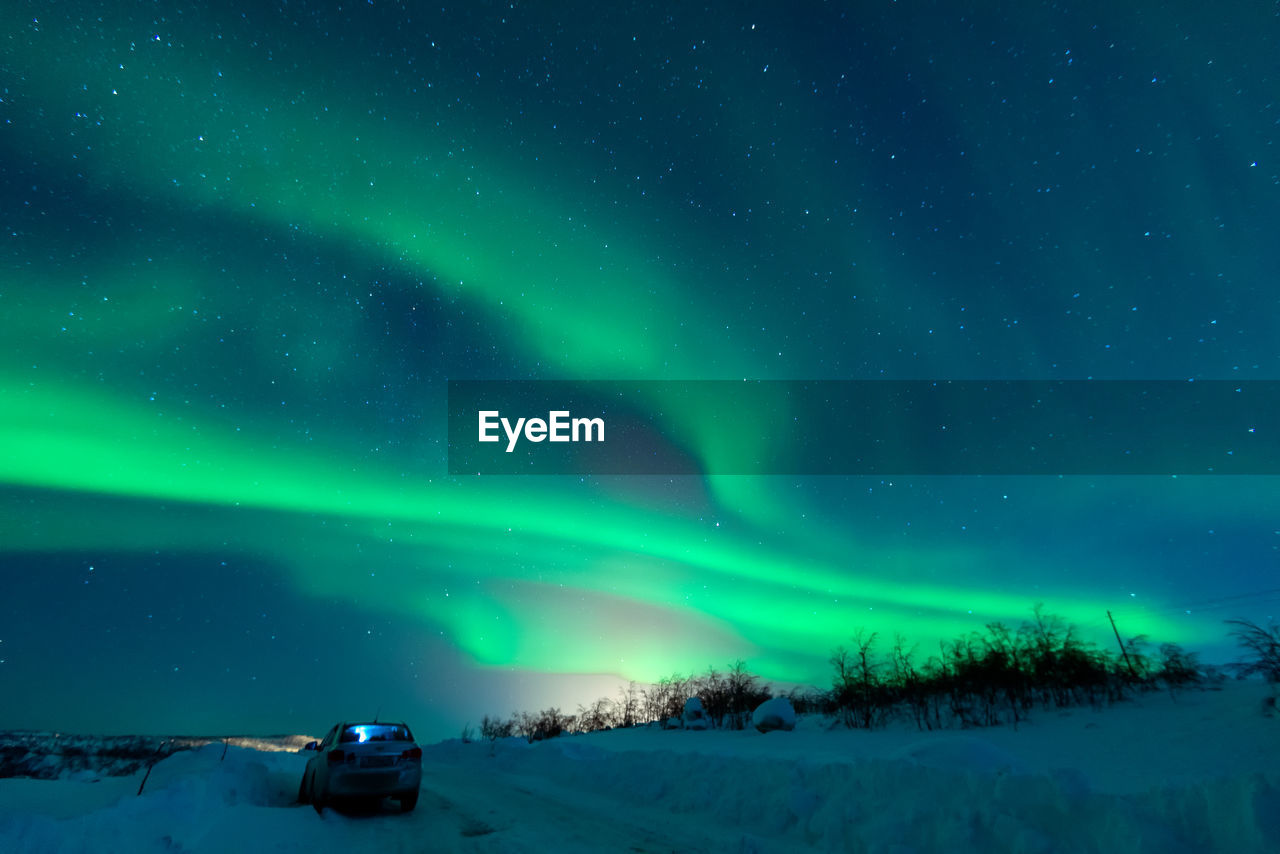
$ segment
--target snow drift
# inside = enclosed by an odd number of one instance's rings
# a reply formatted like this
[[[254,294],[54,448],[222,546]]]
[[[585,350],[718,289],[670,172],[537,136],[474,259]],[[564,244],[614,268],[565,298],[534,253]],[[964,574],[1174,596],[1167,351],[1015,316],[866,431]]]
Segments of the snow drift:
[[[542,741],[446,742],[425,748],[422,800],[416,813],[399,816],[391,806],[351,814],[326,810],[322,817],[294,803],[305,755],[252,750],[213,744],[156,763],[142,796],[135,795],[140,777],[0,780],[0,835],[6,852],[443,851],[719,851],[1048,852],[1217,852],[1247,854],[1280,851],[1280,722],[1259,713],[1262,684],[1232,684],[1226,690],[1145,697],[1110,710],[1049,713],[1018,728],[939,732],[832,730],[822,719],[800,718],[794,731],[700,731],[641,728]]]

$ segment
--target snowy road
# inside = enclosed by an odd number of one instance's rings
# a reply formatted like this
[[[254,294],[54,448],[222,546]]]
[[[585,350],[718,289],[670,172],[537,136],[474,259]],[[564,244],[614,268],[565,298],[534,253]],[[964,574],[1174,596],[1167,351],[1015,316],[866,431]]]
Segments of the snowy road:
[[[543,777],[502,771],[484,748],[477,746],[459,763],[425,763],[419,806],[412,814],[401,814],[397,804],[389,800],[376,809],[327,809],[317,818],[309,807],[302,810],[305,822],[331,828],[335,840],[357,844],[360,849],[402,853],[435,852],[634,852],[641,854],[680,854],[713,851],[775,852],[793,849],[768,844],[739,830],[704,825],[705,816],[679,816],[663,810],[621,803],[616,799],[581,788],[556,786]]]
[[[696,852],[740,849],[741,833],[713,833],[703,826],[685,826],[669,813],[642,810],[593,793],[548,786],[547,780],[499,773],[461,774],[456,766],[424,764],[424,781],[419,809],[425,827],[442,851],[473,852],[544,852],[550,850],[565,852]]]

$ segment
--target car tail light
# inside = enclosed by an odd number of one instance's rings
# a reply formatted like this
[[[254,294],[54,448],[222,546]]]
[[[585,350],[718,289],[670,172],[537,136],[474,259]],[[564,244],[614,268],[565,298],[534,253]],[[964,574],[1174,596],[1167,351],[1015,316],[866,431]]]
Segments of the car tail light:
[[[333,749],[327,755],[327,760],[329,764],[336,764],[345,761],[346,756],[344,751],[341,749]]]
[[[418,747],[414,747],[414,748],[407,750],[402,753],[402,758],[414,760],[420,760],[422,756],[422,750]]]

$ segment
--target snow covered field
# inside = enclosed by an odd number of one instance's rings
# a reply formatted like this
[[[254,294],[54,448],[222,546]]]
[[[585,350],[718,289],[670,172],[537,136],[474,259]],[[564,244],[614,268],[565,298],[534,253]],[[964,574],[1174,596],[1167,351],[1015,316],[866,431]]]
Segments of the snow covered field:
[[[446,742],[424,748],[423,796],[416,812],[402,816],[390,801],[379,812],[317,813],[294,802],[306,754],[257,750],[213,744],[166,758],[156,765],[141,797],[136,795],[141,775],[96,778],[80,770],[56,780],[0,779],[0,850],[7,852],[416,852],[669,851],[1044,852],[1280,852],[1280,718],[1263,715],[1264,685],[1231,682],[1218,691],[1154,694],[1102,711],[1043,712],[1019,728],[923,733],[905,727],[873,732],[827,730],[820,719],[804,718],[795,732],[694,732],[641,729],[565,737],[535,744]]]

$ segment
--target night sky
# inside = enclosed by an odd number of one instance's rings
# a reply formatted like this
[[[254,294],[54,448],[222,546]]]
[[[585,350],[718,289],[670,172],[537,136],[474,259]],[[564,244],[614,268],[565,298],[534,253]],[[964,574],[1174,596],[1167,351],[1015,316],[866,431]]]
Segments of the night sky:
[[[942,637],[1028,617],[1037,602],[1110,645],[1109,608],[1125,634],[1186,644],[1216,661],[1231,658],[1223,618],[1267,619],[1280,601],[1280,480],[1262,477],[449,477],[444,387],[447,379],[1280,379],[1280,20],[1275,3],[723,3],[717,4],[359,3],[4,3],[0,24],[0,727],[119,732],[321,732],[340,717],[403,716],[423,738],[450,736],[482,714],[582,702],[619,684],[743,660],[766,679],[828,684],[828,653],[860,628],[917,641],[922,661]],[[712,469],[723,437],[708,430],[693,451]]]

